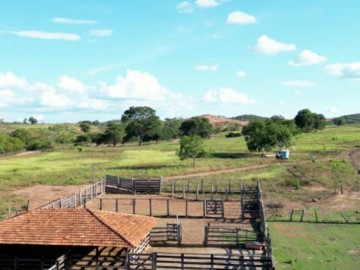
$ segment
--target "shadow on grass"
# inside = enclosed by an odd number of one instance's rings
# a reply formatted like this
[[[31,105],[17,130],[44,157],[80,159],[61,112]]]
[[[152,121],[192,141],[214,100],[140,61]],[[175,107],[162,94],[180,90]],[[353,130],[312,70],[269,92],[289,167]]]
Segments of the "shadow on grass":
[[[211,153],[212,157],[216,158],[231,159],[241,159],[253,157],[257,156],[251,153],[230,153],[222,152],[218,152],[216,153]]]
[[[171,168],[176,168],[180,169],[184,167],[180,165],[140,165],[136,166],[132,165],[133,166],[124,166],[110,167],[106,169],[115,170],[146,170],[153,169],[153,170]]]

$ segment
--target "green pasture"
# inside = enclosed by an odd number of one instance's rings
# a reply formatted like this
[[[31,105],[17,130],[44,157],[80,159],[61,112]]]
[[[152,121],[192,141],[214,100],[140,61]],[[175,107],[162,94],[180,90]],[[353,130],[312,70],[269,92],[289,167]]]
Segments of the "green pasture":
[[[323,185],[330,189],[341,183],[348,187],[356,186],[359,180],[347,156],[348,151],[360,143],[360,125],[349,125],[340,127],[328,127],[324,130],[315,133],[303,134],[294,139],[289,160],[279,161],[272,157],[262,158],[260,154],[248,152],[243,138],[225,138],[225,133],[217,134],[205,142],[211,154],[198,159],[196,168],[192,168],[191,160],[180,161],[175,153],[179,146],[177,141],[162,141],[158,143],[147,143],[140,147],[135,143],[128,143],[119,147],[97,146],[83,147],[81,153],[73,146],[58,146],[53,151],[23,155],[11,155],[0,157],[0,194],[6,194],[10,190],[37,184],[62,185],[75,185],[89,183],[101,179],[105,173],[127,177],[151,177],[160,176],[167,177],[197,173],[207,172],[259,165],[265,165],[269,167],[260,169],[200,177],[195,178],[212,179],[216,178],[220,179],[219,189],[226,187],[228,179],[237,179],[234,188],[239,188],[240,181],[252,181],[260,179],[266,194],[276,194],[293,199],[303,199],[305,191],[302,187],[314,185]],[[26,125],[30,128],[39,128],[44,125]],[[212,182],[207,181],[206,186],[211,189]],[[0,201],[10,201],[1,195]],[[169,183],[165,184],[165,190],[169,190]],[[0,207],[4,208],[4,204],[0,203]],[[336,171],[332,170],[335,165]]]
[[[287,223],[268,223],[272,240],[273,254],[275,261],[276,269],[314,269],[318,270],[339,269],[343,269],[352,270],[359,269],[360,261],[360,225],[338,225],[321,224]]]

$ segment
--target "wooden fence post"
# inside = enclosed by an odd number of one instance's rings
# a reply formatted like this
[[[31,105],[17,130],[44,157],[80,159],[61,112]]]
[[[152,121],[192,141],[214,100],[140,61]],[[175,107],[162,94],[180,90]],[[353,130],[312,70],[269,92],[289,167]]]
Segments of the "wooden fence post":
[[[215,193],[217,193],[217,179],[215,179]]]
[[[214,196],[213,198],[214,194],[214,187],[212,184],[211,191],[211,200],[214,200]]]
[[[184,184],[182,185],[183,191],[183,199],[185,199],[185,188]]]
[[[197,184],[196,191],[196,200],[200,199],[199,198],[199,184]]]
[[[230,194],[231,192],[231,181],[229,178],[228,183],[228,190]]]
[[[157,270],[157,253],[155,252],[153,253],[152,254],[152,267],[151,269],[153,270]]]
[[[167,199],[167,217],[171,216],[170,215],[170,201],[171,200]]]
[[[175,185],[174,180],[172,180],[171,185],[171,191],[172,197],[174,197],[175,189]]]
[[[188,214],[188,199],[186,199],[185,202],[185,215],[187,218]]]
[[[151,217],[152,215],[152,200],[150,197],[149,202],[149,211]]]
[[[103,206],[102,202],[102,198],[100,198],[100,210],[102,210]]]
[[[118,199],[116,197],[115,202],[115,208],[117,214],[119,211]]]
[[[188,187],[188,193],[190,193],[190,180],[188,178],[188,183],[187,181]]]
[[[203,195],[204,193],[204,182],[203,184],[204,180],[202,178],[201,180],[201,191]]]
[[[136,198],[133,198],[133,214],[136,214]]]
[[[205,219],[206,215],[206,199],[204,199],[203,202],[203,216]]]
[[[222,207],[223,205],[222,210],[222,217],[224,220],[225,214],[225,210],[224,199],[222,196]]]

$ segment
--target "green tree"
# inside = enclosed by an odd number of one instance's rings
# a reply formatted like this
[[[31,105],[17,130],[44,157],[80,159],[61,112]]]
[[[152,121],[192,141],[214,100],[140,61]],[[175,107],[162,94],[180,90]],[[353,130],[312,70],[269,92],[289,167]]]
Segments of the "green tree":
[[[203,139],[199,136],[197,135],[193,135],[195,136],[182,136],[180,140],[180,148],[178,152],[177,150],[177,155],[179,156],[180,160],[184,160],[190,158],[191,158],[193,162],[193,166],[195,169],[196,163],[196,158],[203,156],[206,152]]]
[[[181,123],[181,119],[175,118],[169,119],[171,118],[166,118],[163,124],[163,126],[161,134],[161,139],[168,140],[172,139],[176,139],[180,137],[180,130],[179,130]]]
[[[108,123],[104,133],[97,137],[97,145],[104,143],[111,143],[115,148],[118,143],[121,143],[125,135],[125,129],[123,124],[119,123],[109,122],[111,123]]]
[[[308,109],[303,109],[298,112],[294,119],[295,121],[296,126],[299,128],[304,132],[310,132],[323,129],[325,127],[326,123],[326,118],[321,114],[317,114],[312,112]]]
[[[242,134],[244,137],[249,151],[256,152],[262,152],[263,157],[265,151],[269,151],[274,147],[275,143],[273,139],[268,134],[265,121],[261,120],[256,120],[251,122],[246,126],[242,128]]]
[[[141,147],[145,137],[150,138],[154,138],[158,134],[160,134],[161,130],[161,122],[154,109],[146,106],[141,107],[137,107],[133,106],[124,112],[120,121],[125,124],[126,135],[125,139],[128,140],[133,137],[137,138]]]
[[[245,138],[247,144],[248,150],[253,151],[262,152],[262,155],[264,155],[265,151],[269,151],[277,145],[281,150],[281,148],[290,146],[292,138],[296,131],[295,125],[292,120],[287,120],[282,117],[277,116],[266,120],[258,120],[251,122],[246,126],[242,129],[242,134]]]
[[[202,138],[207,138],[211,135],[213,130],[212,126],[207,118],[199,117],[193,117],[191,118],[186,120],[181,123],[180,129],[180,133],[183,135],[190,136],[197,135],[201,137]]]
[[[347,123],[345,118],[343,117],[337,117],[339,118],[334,118],[333,121],[334,124],[338,126],[346,125],[346,123]]]
[[[34,117],[30,116],[32,117],[29,117],[28,121],[33,125],[38,123],[38,120]]]
[[[79,125],[80,128],[82,132],[87,133],[89,132],[91,127],[89,123],[85,122],[81,122]]]

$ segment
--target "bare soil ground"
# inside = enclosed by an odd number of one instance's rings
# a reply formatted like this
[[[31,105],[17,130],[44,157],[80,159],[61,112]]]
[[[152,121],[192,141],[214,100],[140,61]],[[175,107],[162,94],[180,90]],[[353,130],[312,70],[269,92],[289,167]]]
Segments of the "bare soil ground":
[[[37,185],[32,187],[24,188],[19,190],[13,191],[14,194],[22,197],[26,200],[29,200],[29,204],[30,208],[29,210],[33,210],[47,203],[62,197],[64,197],[78,191],[83,188],[89,185],[71,186],[63,186],[41,185]]]

